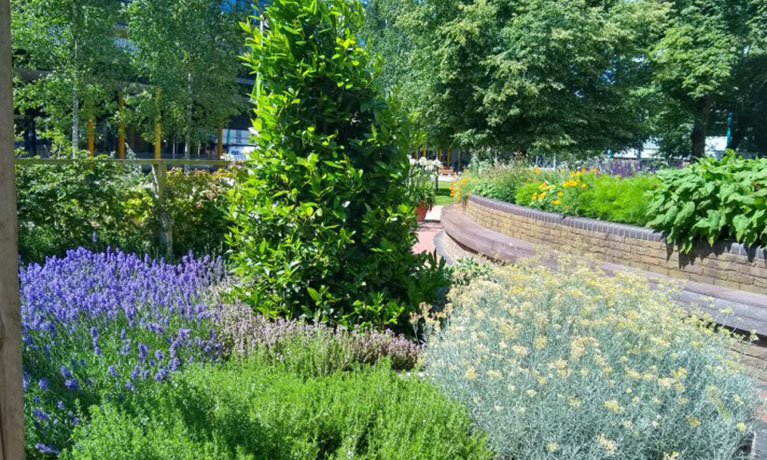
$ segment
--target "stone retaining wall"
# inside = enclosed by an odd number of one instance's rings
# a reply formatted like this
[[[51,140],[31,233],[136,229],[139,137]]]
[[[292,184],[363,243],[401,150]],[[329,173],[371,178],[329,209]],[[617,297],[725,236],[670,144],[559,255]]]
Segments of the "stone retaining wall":
[[[703,244],[697,246],[688,254],[682,254],[667,244],[663,235],[650,229],[589,219],[563,216],[476,196],[470,196],[464,205],[464,212],[467,217],[483,227],[529,243],[577,253],[590,254],[603,261],[641,269],[681,279],[762,294],[767,293],[767,256],[764,248],[750,248],[738,243],[720,242],[713,247]]]

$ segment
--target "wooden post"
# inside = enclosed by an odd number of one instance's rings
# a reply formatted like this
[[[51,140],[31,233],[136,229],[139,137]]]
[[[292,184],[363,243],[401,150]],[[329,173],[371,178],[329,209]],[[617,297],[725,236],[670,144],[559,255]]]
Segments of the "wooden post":
[[[95,156],[95,126],[94,119],[90,118],[87,124],[88,134],[87,147],[91,157]]]
[[[161,154],[162,130],[161,125],[160,102],[160,88],[158,87],[155,91],[155,107],[156,111],[155,124],[155,138],[154,147],[155,159],[161,159]]]
[[[172,231],[172,222],[168,213],[166,200],[167,198],[167,166],[162,161],[152,165],[154,180],[155,211],[159,224],[159,245],[160,253],[169,261],[172,257],[173,240]]]
[[[124,100],[124,96],[121,91],[118,95],[119,106],[120,108],[118,130],[118,159],[123,160],[125,159],[125,133],[124,114],[125,104]]]
[[[10,21],[10,0],[0,0],[0,460],[24,460],[24,418],[22,370],[21,316],[18,271],[17,220],[14,155],[14,125]]]
[[[219,160],[221,159],[223,152],[223,128],[220,127],[218,130],[218,137],[217,152],[216,159]]]

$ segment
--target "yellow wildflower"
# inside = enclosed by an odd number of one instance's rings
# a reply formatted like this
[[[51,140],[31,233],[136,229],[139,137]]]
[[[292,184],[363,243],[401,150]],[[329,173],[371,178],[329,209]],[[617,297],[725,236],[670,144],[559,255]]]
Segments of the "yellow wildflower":
[[[472,366],[473,367],[468,368],[464,376],[467,380],[476,380],[478,376],[475,368]]]
[[[611,412],[615,413],[619,413],[623,411],[623,409],[617,400],[609,400],[604,402],[604,406]]]
[[[578,399],[573,397],[569,397],[568,400],[568,405],[570,405],[572,407],[577,408],[581,406],[582,402]]]
[[[513,347],[512,345],[512,350],[515,354],[523,356],[525,356],[529,353],[529,349],[526,347],[519,345],[514,345]]]
[[[736,426],[738,430],[742,433],[746,432],[747,428],[746,424],[742,422],[741,422],[736,425]]]
[[[617,446],[615,442],[607,438],[601,433],[596,440],[598,445],[603,448],[608,456],[614,455],[617,449]]]
[[[664,453],[664,455],[663,460],[677,460],[679,457],[679,452],[674,451],[669,454],[670,453]]]
[[[530,389],[526,391],[526,394],[529,396],[527,397],[533,398],[537,395],[537,391],[533,389]]]
[[[548,452],[552,453],[558,450],[558,444],[555,442],[551,442],[547,444],[546,448]]]
[[[534,339],[534,348],[538,350],[545,348],[547,341],[546,337],[540,336],[539,336]]]
[[[500,379],[502,376],[501,372],[494,370],[488,370],[486,373],[487,377],[491,379]]]
[[[688,419],[689,424],[691,428],[696,428],[700,426],[701,424],[701,420],[694,416],[690,416]]]
[[[557,199],[558,200],[554,200],[551,202],[555,205],[560,205],[561,203],[561,201]]]

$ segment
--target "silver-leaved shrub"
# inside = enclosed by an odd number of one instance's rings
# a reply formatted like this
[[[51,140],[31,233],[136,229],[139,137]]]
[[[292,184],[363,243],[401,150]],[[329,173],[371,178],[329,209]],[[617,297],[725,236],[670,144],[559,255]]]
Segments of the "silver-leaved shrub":
[[[646,280],[626,273],[610,278],[579,263],[563,260],[557,273],[541,267],[494,268],[492,273],[452,292],[453,304],[448,323],[434,332],[427,349],[426,374],[445,391],[468,406],[474,425],[488,433],[498,458],[519,460],[536,459],[735,459],[747,455],[757,409],[755,386],[743,373],[731,349],[737,339],[727,332],[716,332],[709,318],[691,316],[673,301],[673,286],[649,286]]]

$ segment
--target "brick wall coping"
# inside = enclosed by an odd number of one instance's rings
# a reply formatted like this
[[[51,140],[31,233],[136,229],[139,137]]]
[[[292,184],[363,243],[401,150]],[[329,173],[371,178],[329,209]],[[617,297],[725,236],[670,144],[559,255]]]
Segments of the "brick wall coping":
[[[570,216],[538,210],[471,194],[467,199],[479,205],[499,211],[537,220],[566,226],[581,229],[650,241],[665,241],[665,235],[649,228],[642,227],[587,218]],[[708,251],[746,256],[752,259],[767,260],[767,249],[763,247],[749,246],[736,242],[724,240],[716,242],[713,247],[704,242],[697,244],[693,250]]]

